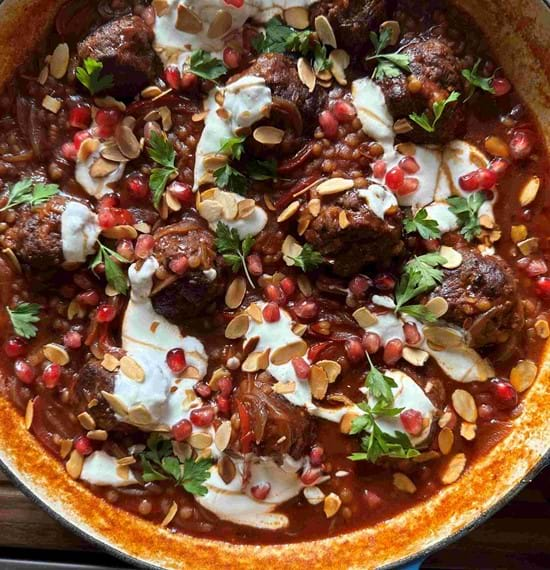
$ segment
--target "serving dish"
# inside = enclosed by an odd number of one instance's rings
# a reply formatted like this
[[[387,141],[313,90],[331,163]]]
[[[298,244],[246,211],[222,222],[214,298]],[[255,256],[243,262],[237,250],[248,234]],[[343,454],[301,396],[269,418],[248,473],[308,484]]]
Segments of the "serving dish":
[[[453,486],[445,488],[428,502],[420,504],[390,520],[367,529],[312,542],[271,546],[246,546],[189,537],[161,530],[103,502],[98,509],[96,497],[68,478],[62,466],[43,454],[39,445],[22,426],[20,417],[5,400],[1,401],[0,457],[8,472],[15,476],[23,487],[49,510],[94,541],[134,563],[169,568],[178,568],[185,564],[192,568],[210,567],[253,568],[265,563],[275,563],[284,568],[305,564],[321,568],[327,565],[342,567],[382,567],[402,562],[423,554],[450,537],[455,537],[483,519],[508,498],[542,466],[550,444],[549,412],[546,405],[549,394],[548,364],[541,366],[538,379],[525,397],[523,413],[514,420],[512,429],[506,440],[481,459]],[[538,2],[522,3],[512,1],[489,3],[481,7],[469,2],[460,5],[474,16],[486,33],[505,70],[536,116],[548,143],[549,109],[548,63],[542,55],[550,33],[550,15],[546,6]],[[40,31],[48,29],[60,2],[16,2],[6,1],[2,7],[0,45],[6,46],[0,61],[0,76],[7,77],[39,39]],[[549,354],[547,346],[543,359]]]

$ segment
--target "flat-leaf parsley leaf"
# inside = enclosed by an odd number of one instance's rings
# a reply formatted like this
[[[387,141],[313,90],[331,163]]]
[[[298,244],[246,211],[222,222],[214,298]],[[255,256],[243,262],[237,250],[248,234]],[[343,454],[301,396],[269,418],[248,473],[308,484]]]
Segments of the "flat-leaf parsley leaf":
[[[214,81],[225,74],[228,68],[224,65],[223,61],[213,56],[208,52],[202,49],[193,51],[188,61],[190,72],[204,79]]]
[[[83,67],[77,67],[76,74],[77,79],[88,89],[92,96],[102,91],[112,88],[114,85],[113,75],[109,74],[101,75],[103,68],[103,63],[92,58],[86,58],[83,63]]]
[[[436,124],[440,119],[447,105],[458,100],[461,97],[459,92],[454,91],[443,101],[438,101],[433,104],[433,113],[434,117],[432,122],[425,112],[421,115],[415,113],[409,114],[410,119],[426,131],[431,133],[435,132]]]
[[[490,77],[483,77],[478,74],[478,69],[482,59],[479,58],[471,69],[466,69],[462,70],[462,76],[469,82],[467,98],[464,100],[467,101],[472,97],[476,87],[484,91],[494,94],[495,90],[492,84],[494,77],[494,75]]]
[[[165,135],[152,131],[147,150],[150,158],[160,166],[152,169],[149,181],[149,185],[153,194],[153,204],[158,208],[167,184],[171,177],[179,172],[175,166],[176,153],[172,145]]]
[[[32,207],[42,204],[59,192],[59,186],[52,184],[35,183],[30,179],[23,179],[14,184],[9,190],[7,203],[0,209],[2,211],[24,204],[28,204]]]
[[[254,284],[248,271],[246,260],[246,256],[250,253],[255,241],[252,235],[246,236],[242,241],[236,229],[230,228],[222,222],[218,222],[216,229],[216,239],[215,241],[217,249],[222,255],[225,262],[229,264],[233,272],[237,273],[242,266],[248,281],[254,288]]]
[[[312,248],[311,244],[305,244],[302,249],[299,255],[295,257],[291,257],[297,267],[301,269],[305,272],[311,271],[319,266],[324,260],[323,256],[318,252]]]
[[[6,308],[12,324],[15,333],[20,336],[27,339],[36,336],[37,328],[33,323],[39,322],[40,305],[33,303],[21,302],[14,309]]]
[[[98,264],[103,263],[105,270],[105,277],[107,281],[117,292],[125,295],[128,290],[128,284],[126,275],[119,265],[113,260],[113,258],[122,263],[128,263],[130,262],[120,255],[103,244],[99,241],[97,241],[98,247],[98,251],[91,263],[90,267],[93,271]]]
[[[450,206],[450,211],[456,215],[461,226],[461,233],[467,241],[471,241],[481,233],[481,227],[478,215],[481,205],[487,200],[486,195],[482,192],[470,193],[467,197],[452,196],[446,200]]]
[[[425,208],[421,208],[414,216],[406,219],[405,218],[404,227],[406,233],[412,233],[416,232],[424,239],[435,239],[440,237],[441,235],[437,221],[432,219],[428,218],[428,212]]]

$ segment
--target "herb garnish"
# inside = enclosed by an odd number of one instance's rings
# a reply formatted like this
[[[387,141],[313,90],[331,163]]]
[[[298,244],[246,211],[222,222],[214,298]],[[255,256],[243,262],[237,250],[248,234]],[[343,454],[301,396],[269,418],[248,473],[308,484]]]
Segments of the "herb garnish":
[[[145,482],[173,479],[188,492],[194,495],[205,496],[209,490],[202,484],[210,478],[210,469],[213,461],[205,458],[194,460],[190,458],[182,461],[174,455],[171,440],[162,438],[159,434],[153,433],[147,439],[147,450],[139,454],[140,461],[143,471],[142,477]]]
[[[291,257],[297,267],[301,269],[305,272],[311,271],[319,266],[324,260],[323,256],[318,252],[314,250],[310,244],[305,244],[302,249],[301,253],[296,257]]]
[[[204,79],[214,81],[226,73],[227,69],[222,60],[216,58],[209,53],[202,49],[193,51],[188,61],[190,72]]]
[[[15,333],[20,336],[27,339],[36,336],[37,328],[33,323],[39,322],[40,305],[33,303],[21,302],[14,309],[6,308],[12,324]]]
[[[443,101],[438,101],[433,103],[433,110],[434,118],[432,123],[426,113],[419,115],[416,112],[409,115],[410,119],[421,127],[426,131],[431,133],[435,132],[436,123],[439,121],[447,105],[458,100],[461,97],[459,92],[454,91]]]
[[[27,178],[19,181],[12,186],[9,191],[7,203],[0,209],[0,212],[24,204],[28,204],[32,207],[42,204],[59,192],[59,186],[55,184],[34,183],[32,180]]]
[[[478,75],[478,69],[481,62],[481,58],[479,58],[474,65],[471,70],[469,69],[462,70],[462,75],[469,83],[467,95],[465,102],[471,98],[475,91],[476,86],[484,91],[494,94],[495,90],[492,84],[494,78],[494,74],[489,78]]]
[[[408,459],[416,456],[420,453],[413,447],[408,436],[402,432],[396,432],[394,436],[384,432],[377,423],[378,417],[395,417],[404,409],[394,407],[394,399],[392,388],[398,387],[396,383],[391,377],[385,375],[374,366],[368,353],[367,354],[370,366],[370,370],[366,377],[365,384],[369,394],[376,402],[372,407],[367,400],[357,405],[366,413],[353,420],[350,434],[354,435],[363,432],[368,432],[361,440],[362,452],[354,453],[348,458],[355,461],[366,460],[374,463],[382,456],[395,458]]]
[[[112,88],[114,85],[113,75],[109,74],[102,76],[101,75],[103,68],[103,63],[92,58],[86,58],[83,63],[83,67],[77,67],[76,72],[76,76],[80,83],[86,87],[90,92],[92,96],[102,91]]]
[[[268,160],[252,160],[247,163],[247,174],[252,180],[259,181],[263,181],[272,179],[277,180],[277,161],[273,158]]]
[[[450,211],[456,215],[461,226],[461,233],[467,241],[471,241],[481,233],[481,227],[479,223],[478,213],[481,206],[487,199],[486,195],[482,192],[474,192],[465,197],[454,196],[446,199],[450,207]]]
[[[113,257],[121,263],[128,263],[130,262],[114,251],[103,244],[98,240],[98,252],[90,264],[90,267],[93,271],[98,264],[103,263],[105,270],[105,276],[108,283],[119,293],[126,295],[128,288],[128,282],[125,274],[118,264],[113,261]]]
[[[404,222],[404,228],[406,233],[412,233],[416,232],[424,239],[432,239],[439,238],[441,235],[437,221],[432,219],[428,218],[428,212],[426,208],[422,208],[412,217],[406,218]]]
[[[218,250],[222,255],[225,262],[229,264],[234,273],[238,272],[242,265],[248,281],[253,288],[255,286],[248,271],[246,260],[246,256],[250,253],[255,241],[252,235],[247,235],[242,242],[236,228],[229,228],[224,222],[218,222],[216,229],[216,238],[215,242]]]
[[[229,191],[242,195],[246,195],[248,184],[246,177],[240,172],[228,164],[227,164],[214,171],[214,176],[216,184],[219,188],[227,189]]]
[[[150,175],[149,184],[153,194],[153,204],[158,208],[167,184],[170,178],[178,172],[175,166],[176,153],[172,145],[166,136],[153,131],[150,138],[147,150],[149,155],[152,160],[161,166],[161,168],[153,168]]]
[[[242,136],[240,137],[232,137],[228,138],[223,141],[221,146],[219,152],[227,155],[232,158],[236,160],[240,160],[244,151],[244,144],[246,137]]]
[[[389,45],[391,34],[388,29],[383,29],[378,36],[375,31],[371,31],[369,36],[375,49],[375,55],[366,58],[366,61],[377,60],[377,66],[373,74],[374,79],[381,80],[385,77],[391,78],[399,76],[404,71],[410,73],[410,59],[408,55],[399,53],[398,52],[386,54],[381,52]]]

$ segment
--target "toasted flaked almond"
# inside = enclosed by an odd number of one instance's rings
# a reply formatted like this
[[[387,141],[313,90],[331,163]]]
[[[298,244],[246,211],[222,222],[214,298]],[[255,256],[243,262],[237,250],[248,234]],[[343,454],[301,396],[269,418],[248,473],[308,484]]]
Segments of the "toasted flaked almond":
[[[440,450],[443,455],[447,455],[451,452],[454,442],[454,434],[452,430],[446,427],[439,432],[438,437],[438,446]]]
[[[459,453],[451,457],[444,469],[440,477],[442,482],[447,485],[452,483],[456,481],[460,476],[463,472],[466,465],[466,457],[464,453]]]
[[[216,431],[214,438],[214,442],[219,451],[224,451],[228,447],[231,437],[232,431],[231,422],[227,421],[223,421]]]
[[[112,141],[106,141],[100,148],[100,155],[107,160],[114,162],[123,163],[129,160],[121,151],[115,141],[111,140]]]
[[[298,220],[297,229],[298,235],[303,236],[307,230],[312,220],[312,219],[308,212],[306,211],[302,212]]]
[[[340,364],[338,362],[330,360],[321,360],[316,362],[316,366],[321,367],[324,371],[327,377],[329,384],[335,382],[335,381],[341,373],[342,369]]]
[[[96,423],[94,419],[89,412],[81,412],[77,417],[78,420],[84,429],[89,430],[94,430],[96,427]]]
[[[307,206],[308,210],[313,217],[317,217],[319,215],[320,211],[321,203],[320,199],[316,198],[314,198],[309,201]]]
[[[323,399],[326,395],[327,390],[329,382],[327,374],[323,367],[316,364],[311,366],[309,380],[312,396],[317,399]]]
[[[330,71],[328,70],[322,70],[317,72],[316,73],[316,77],[321,81],[331,81],[332,79],[332,75]]]
[[[133,225],[133,227],[140,233],[149,234],[151,233],[151,225],[145,222],[139,222]]]
[[[519,202],[522,207],[526,206],[530,204],[536,199],[540,186],[540,178],[537,176],[532,176],[526,184],[522,188],[519,195]]]
[[[77,154],[77,160],[80,162],[85,162],[93,153],[97,151],[100,145],[100,141],[94,138],[90,138],[84,140],[81,144]]]
[[[475,423],[478,416],[477,407],[473,396],[468,392],[462,389],[456,389],[452,395],[452,403],[454,409],[460,417],[468,422]]]
[[[281,223],[289,219],[296,214],[300,206],[300,203],[297,199],[288,205],[279,215],[277,219],[277,222]]]
[[[213,18],[209,27],[207,33],[208,38],[213,39],[220,38],[227,34],[231,28],[233,23],[233,18],[230,12],[223,10],[218,10]]]
[[[70,477],[74,479],[78,479],[82,471],[83,464],[84,458],[77,450],[73,450],[70,454],[69,460],[65,464],[66,470]]]
[[[114,394],[105,391],[101,391],[101,394],[106,401],[113,410],[118,414],[124,416],[128,414],[128,409],[126,405],[123,400]]]
[[[477,429],[477,425],[472,423],[466,422],[462,422],[460,428],[460,434],[465,440],[470,441],[474,440],[476,436]]]
[[[292,235],[288,234],[282,244],[281,249],[283,256],[291,258],[299,256],[303,248],[296,240]],[[291,265],[295,262],[292,262]]]
[[[131,128],[124,125],[119,125],[115,132],[115,140],[122,154],[129,159],[135,159],[140,155],[141,151],[140,143],[139,142]]]
[[[301,30],[308,28],[309,24],[309,12],[306,7],[299,6],[297,7],[292,7],[285,10],[283,15],[286,23],[290,26],[296,29]]]
[[[453,418],[453,414],[450,412],[445,412],[440,418],[438,422],[439,427],[442,428],[446,427],[450,423]]]
[[[486,229],[491,229],[495,227],[495,221],[493,217],[485,214],[482,214],[479,218],[479,222],[482,227]]]
[[[197,14],[183,4],[178,4],[177,17],[175,25],[176,29],[189,34],[197,34],[201,32],[203,25],[202,21]]]
[[[181,210],[182,209],[182,205],[181,203],[171,191],[167,191],[164,195],[168,209],[173,212],[176,212]]]
[[[305,497],[309,504],[313,505],[317,505],[321,503],[325,499],[325,495],[321,489],[317,486],[310,486],[303,489],[304,498]]]
[[[440,455],[437,451],[431,450],[429,451],[423,452],[419,454],[419,455],[412,458],[412,460],[416,463],[422,463],[430,461],[436,459],[440,457]]]
[[[237,216],[238,219],[245,219],[249,217],[254,213],[256,206],[254,199],[245,199],[237,202],[237,207],[238,211]]]
[[[231,283],[226,291],[225,300],[226,305],[231,309],[235,309],[240,306],[244,298],[246,291],[246,280],[241,276],[237,276]]]
[[[145,378],[145,373],[143,369],[139,363],[129,356],[125,355],[120,360],[120,371],[126,376],[130,379],[139,382],[143,382]]]
[[[213,199],[221,205],[222,209],[222,215],[224,219],[229,221],[233,220],[237,217],[238,213],[238,206],[237,202],[235,198],[231,193],[222,191],[216,189],[214,193]]]
[[[62,346],[58,344],[54,343],[49,343],[43,347],[43,352],[45,357],[51,362],[58,364],[62,366],[66,365],[70,361],[70,357],[66,349]]]
[[[402,473],[398,472],[393,474],[393,483],[396,488],[401,491],[405,492],[409,494],[413,494],[416,492],[417,488],[411,479],[406,475]]]
[[[212,200],[203,200],[199,205],[198,210],[200,214],[203,218],[209,222],[213,222],[217,221],[221,218],[223,210],[221,205],[219,202]]]
[[[383,22],[380,26],[380,31],[386,31],[389,35],[389,45],[393,46],[398,43],[401,31],[399,22],[394,20],[389,20]]]
[[[97,107],[111,109],[116,109],[122,112],[125,112],[126,106],[123,102],[118,100],[111,96],[104,97],[95,97],[94,102]]]
[[[214,187],[213,187],[203,191],[202,193],[196,195],[200,198],[199,202],[200,204],[200,201],[209,200],[214,200],[216,194],[219,190],[218,188]]]
[[[251,352],[243,363],[241,367],[242,371],[247,372],[255,372],[266,369],[269,363],[269,349],[267,349],[262,352]]]
[[[276,206],[274,205],[272,200],[270,196],[266,193],[263,197],[265,205],[269,211],[276,211]]]
[[[537,365],[532,360],[520,360],[510,372],[510,382],[517,391],[521,393],[528,389],[533,383],[536,378],[538,371]]]
[[[211,377],[208,383],[210,387],[214,390],[218,390],[218,383],[221,378],[225,377],[229,374],[227,369],[223,367],[219,367],[213,372]]]
[[[313,288],[310,279],[305,275],[302,274],[298,276],[297,281],[298,287],[303,295],[307,297],[311,296],[313,292]]]
[[[252,303],[246,310],[246,311],[253,320],[258,323],[261,323],[263,320],[262,312],[260,308],[256,303]]]
[[[378,318],[365,307],[360,307],[353,312],[353,316],[356,321],[360,326],[364,328],[368,328],[374,325],[378,322]]]
[[[202,450],[208,447],[213,444],[213,439],[211,435],[207,433],[201,432],[192,433],[187,440],[190,445],[196,449]]]
[[[289,382],[278,382],[273,385],[273,391],[279,394],[288,394],[296,392],[296,382],[291,381]]]
[[[26,406],[24,420],[24,424],[26,429],[29,430],[31,427],[33,421],[34,415],[34,399],[29,399]]]
[[[340,422],[340,432],[344,434],[349,434],[351,430],[352,426],[353,420],[360,416],[354,412],[348,412],[344,414]]]
[[[254,130],[253,134],[253,138],[260,143],[266,145],[276,145],[281,143],[284,137],[284,131],[275,127],[269,126],[260,126]]]
[[[429,325],[424,327],[423,332],[427,341],[436,348],[450,348],[459,346],[463,344],[463,338],[461,333],[454,329],[448,327]]]
[[[298,60],[297,67],[299,77],[302,82],[308,89],[310,93],[315,90],[316,80],[316,76],[310,64],[303,57]]]
[[[223,481],[227,484],[231,483],[234,479],[237,473],[235,465],[229,456],[224,454],[219,460],[217,465],[218,473]]]
[[[67,311],[67,318],[72,321],[76,317],[82,318],[86,315],[85,310],[83,307],[82,308],[76,299],[73,299],[69,304]]]
[[[93,163],[90,169],[90,175],[94,178],[103,178],[113,173],[119,166],[119,164],[113,161],[107,160],[101,157]]]
[[[180,442],[172,441],[172,449],[175,456],[182,461],[191,458],[193,451],[190,445],[186,442]]]
[[[167,132],[170,131],[173,125],[172,116],[171,110],[167,106],[163,106],[159,108],[159,114],[161,119],[162,125],[163,130]]]
[[[106,441],[108,438],[108,432],[104,430],[100,429],[95,429],[88,431],[86,435],[89,439],[97,441]]]
[[[401,155],[408,156],[415,156],[416,152],[416,145],[413,143],[408,142],[404,143],[400,143],[396,145],[396,149]]]
[[[101,231],[103,236],[112,239],[136,239],[138,235],[137,230],[133,226],[129,225],[119,225],[111,228],[107,228]]]
[[[441,264],[443,268],[450,269],[454,269],[460,266],[462,262],[462,255],[456,250],[450,247],[446,246],[442,246],[440,249],[439,254],[447,260]]]
[[[114,356],[112,354],[106,353],[101,363],[102,367],[111,372],[115,371],[120,365],[120,361]]]
[[[118,478],[119,478],[126,481],[129,479],[130,471],[129,467],[125,465],[117,465],[115,469],[116,474]]]
[[[327,195],[337,194],[348,190],[353,188],[354,184],[353,180],[341,178],[331,178],[321,183],[317,188],[318,194],[322,196]]]
[[[528,231],[526,225],[515,225],[511,227],[510,235],[513,242],[517,243],[526,239],[528,235]]]
[[[173,501],[166,515],[160,524],[161,527],[165,527],[169,525],[172,521],[176,515],[178,511],[178,507],[177,502]]]
[[[152,0],[152,5],[156,14],[156,15],[161,17],[168,13],[170,7],[168,1],[169,0]]]
[[[254,351],[259,341],[259,336],[254,336],[256,337],[251,337],[245,340],[243,344],[243,350],[245,354],[246,355],[247,355]]]
[[[301,339],[300,339],[278,348],[272,351],[270,360],[273,365],[280,365],[288,363],[294,358],[303,356],[307,351],[307,343]]]
[[[47,81],[49,76],[49,68],[47,64],[42,67],[42,68],[38,75],[37,80],[40,85],[44,85]]]
[[[337,48],[337,44],[335,36],[334,31],[330,22],[327,17],[323,15],[318,15],[315,19],[314,23],[317,34],[322,44],[328,45],[334,48]]]
[[[146,122],[152,121],[156,121],[160,119],[160,114],[158,109],[153,109],[143,116],[143,120]]]
[[[342,210],[339,214],[339,216],[338,220],[340,229],[344,229],[348,227],[350,224],[349,220],[348,220],[346,211]]]
[[[147,408],[142,404],[134,406],[128,410],[128,415],[130,422],[135,424],[139,426],[148,426],[154,422],[153,418],[151,414]]]
[[[229,339],[236,339],[240,338],[244,336],[248,330],[249,326],[249,316],[245,313],[241,313],[232,319],[228,324],[225,330],[225,337]]]
[[[156,97],[162,93],[162,91],[159,87],[155,86],[148,86],[141,91],[141,94],[142,98],[147,99],[151,99],[155,97]]]
[[[405,360],[409,363],[414,366],[423,366],[427,361],[429,357],[429,353],[423,350],[406,346],[403,349],[402,355]]]
[[[69,47],[67,43],[60,43],[56,47],[51,56],[49,63],[50,73],[54,78],[59,79],[63,78],[67,71],[70,57],[69,51]]]
[[[53,97],[46,95],[42,101],[42,107],[47,110],[55,114],[57,114],[61,108],[62,104],[62,101]]]
[[[292,332],[298,336],[303,336],[307,330],[308,326],[302,323],[295,323],[292,327]]]
[[[341,506],[342,502],[339,496],[335,493],[331,493],[325,497],[323,507],[324,512],[327,518],[330,518],[336,515],[339,510]]]
[[[59,445],[60,449],[59,450],[60,456],[63,460],[64,459],[69,455],[72,449],[73,445],[73,441],[74,440],[66,438],[68,439],[63,439],[61,440]]]
[[[525,256],[530,256],[538,252],[539,248],[539,239],[534,237],[530,237],[516,244],[521,253]]]
[[[447,312],[449,307],[448,303],[445,298],[438,296],[429,300],[426,304],[426,309],[432,313],[436,318],[440,318],[444,316]]]
[[[409,132],[413,130],[414,127],[408,119],[407,119],[402,118],[395,121],[393,127],[393,131],[397,134],[404,134]]]

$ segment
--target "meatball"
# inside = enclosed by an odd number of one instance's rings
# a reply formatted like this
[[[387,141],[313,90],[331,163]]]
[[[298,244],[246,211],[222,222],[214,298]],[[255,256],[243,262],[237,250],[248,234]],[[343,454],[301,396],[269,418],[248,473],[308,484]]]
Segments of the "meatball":
[[[378,30],[379,25],[386,19],[386,0],[322,0],[312,6],[310,10],[310,19],[313,27],[316,17],[322,15],[327,17],[334,31],[338,47],[348,50],[352,54],[362,55],[370,48],[369,32]]]
[[[386,77],[379,82],[384,93],[390,112],[394,119],[407,119],[411,113],[421,114],[426,113],[433,120],[433,103],[443,101],[454,91],[464,93],[463,80],[461,74],[462,65],[460,60],[456,57],[449,42],[444,37],[420,36],[411,40],[404,37],[401,43],[402,53],[408,55],[411,73],[408,77],[402,73],[395,77]],[[446,106],[434,132],[430,133],[411,121],[412,130],[403,136],[417,143],[445,143],[456,137],[464,126],[465,116],[463,106],[457,102],[452,102]]]
[[[235,411],[238,412],[237,401],[244,405],[250,417],[250,428],[253,433],[256,446],[256,452],[261,455],[279,455],[288,454],[297,459],[303,456],[312,444],[315,436],[315,425],[308,413],[302,408],[293,405],[282,396],[274,392],[272,388],[274,381],[270,375],[264,372],[256,376],[248,375],[242,380],[234,396]]]
[[[402,212],[396,207],[394,211],[387,212],[384,219],[379,218],[368,206],[364,198],[360,196],[356,190],[351,190],[331,202],[323,203],[319,215],[312,220],[304,235],[307,242],[332,262],[336,275],[347,277],[359,272],[366,264],[387,261],[402,252],[404,245],[401,239],[402,223]],[[341,214],[345,214],[348,225],[342,229]]]
[[[212,232],[204,227],[201,221],[190,217],[178,223],[161,228],[153,236],[155,240],[154,255],[162,266],[171,273],[166,280],[168,284],[152,296],[154,310],[173,323],[180,324],[186,320],[200,315],[224,290],[224,283],[217,263],[214,239]]]
[[[116,97],[131,98],[138,94],[140,90],[153,80],[155,55],[151,44],[153,33],[141,18],[136,16],[126,16],[119,19],[113,20],[101,26],[85,38],[78,46],[78,54],[81,59],[92,58],[103,64],[102,75],[112,74],[115,85],[107,92]]]
[[[458,249],[462,255],[462,264],[455,269],[445,270],[442,283],[432,292],[431,297],[444,297],[448,303],[449,308],[443,319],[465,329],[469,333],[471,347],[478,347],[503,343],[510,340],[522,329],[524,322],[521,302],[518,296],[517,285],[512,272],[508,265],[498,257],[479,253],[477,249],[465,246]]]
[[[109,431],[115,429],[119,424],[112,409],[102,395],[102,391],[112,393],[114,388],[114,373],[110,372],[103,367],[99,361],[90,361],[83,366],[79,373],[76,388],[77,396],[81,405],[94,419],[98,428]],[[90,406],[90,403],[95,404]]]
[[[26,207],[20,209],[14,225],[5,232],[0,239],[1,244],[3,248],[10,247],[16,252],[21,262],[39,271],[47,271],[60,266],[64,261],[61,233],[61,217],[67,200],[59,195],[52,198],[42,206],[33,209]]]

